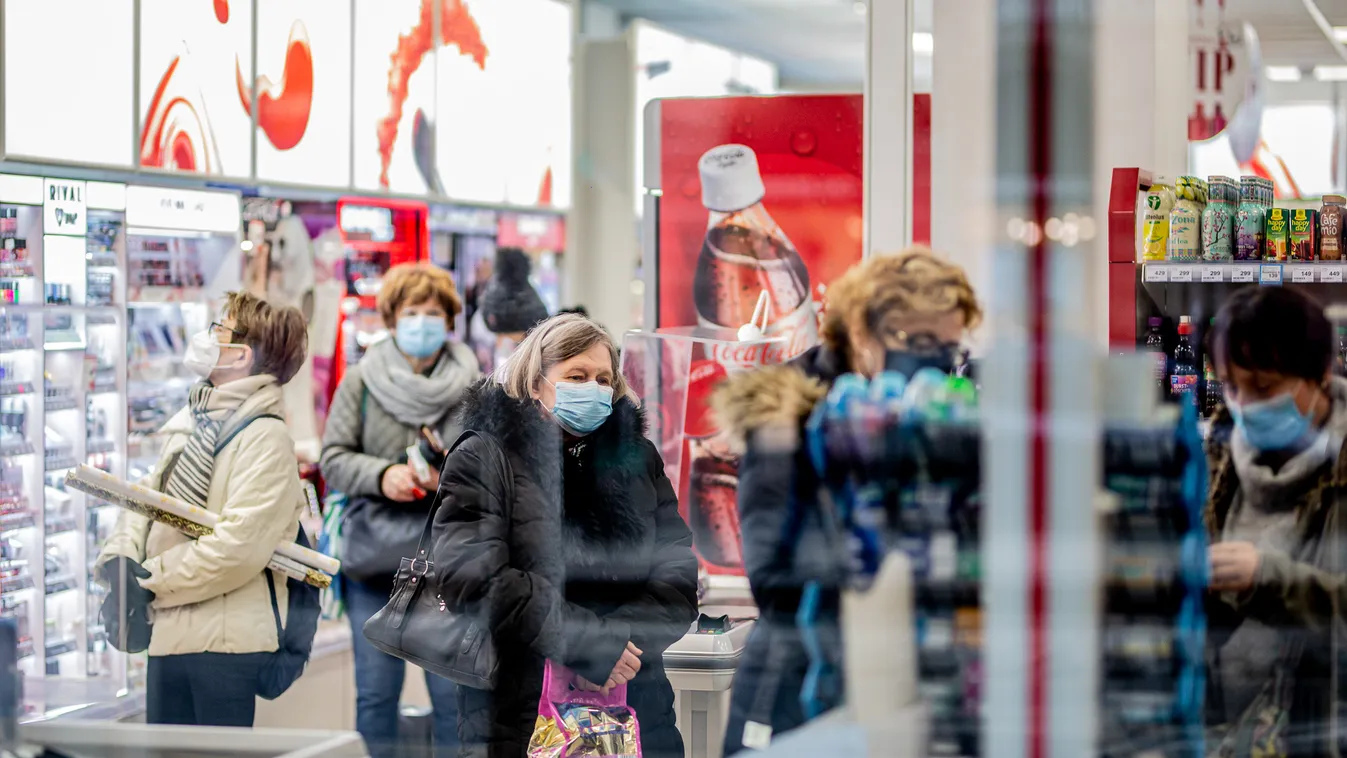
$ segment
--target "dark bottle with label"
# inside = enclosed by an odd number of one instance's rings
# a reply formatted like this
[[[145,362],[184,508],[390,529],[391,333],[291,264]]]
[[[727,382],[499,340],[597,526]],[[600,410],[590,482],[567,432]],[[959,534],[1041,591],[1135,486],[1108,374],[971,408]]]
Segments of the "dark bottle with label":
[[[1347,376],[1347,326],[1341,325],[1336,327],[1337,343],[1337,352],[1335,366],[1335,373],[1341,376]]]
[[[1155,365],[1153,375],[1156,384],[1163,392],[1167,392],[1168,357],[1165,350],[1163,336],[1161,329],[1163,319],[1159,317],[1150,317],[1148,321],[1149,330],[1146,337],[1144,350],[1153,358]]]
[[[1215,373],[1211,358],[1211,351],[1205,351],[1203,357],[1203,392],[1202,417],[1210,418],[1214,415],[1217,408],[1223,401],[1223,388],[1219,379]],[[1214,318],[1210,321],[1214,325]]]
[[[1199,380],[1196,353],[1192,344],[1193,327],[1190,317],[1182,315],[1178,329],[1178,340],[1173,353],[1172,365],[1169,374],[1170,395],[1187,402],[1196,402]]]

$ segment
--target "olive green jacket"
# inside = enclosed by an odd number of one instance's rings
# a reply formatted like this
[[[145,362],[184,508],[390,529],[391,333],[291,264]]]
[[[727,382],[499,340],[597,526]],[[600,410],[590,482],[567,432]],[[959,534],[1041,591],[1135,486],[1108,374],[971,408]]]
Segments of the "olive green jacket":
[[[1208,714],[1214,724],[1226,720],[1220,702],[1219,649],[1243,618],[1255,618],[1266,624],[1304,633],[1304,652],[1295,669],[1295,690],[1291,718],[1293,732],[1298,738],[1313,734],[1311,755],[1339,756],[1337,718],[1340,698],[1338,657],[1344,637],[1344,610],[1347,606],[1347,575],[1344,571],[1347,522],[1342,516],[1347,504],[1347,445],[1342,446],[1334,463],[1324,466],[1319,480],[1295,504],[1302,546],[1296,555],[1267,552],[1261,558],[1253,589],[1235,596],[1211,596],[1207,605],[1209,618],[1208,673]],[[1240,486],[1229,443],[1234,423],[1224,406],[1214,416],[1207,446],[1210,488],[1203,519],[1212,543],[1220,540]]]

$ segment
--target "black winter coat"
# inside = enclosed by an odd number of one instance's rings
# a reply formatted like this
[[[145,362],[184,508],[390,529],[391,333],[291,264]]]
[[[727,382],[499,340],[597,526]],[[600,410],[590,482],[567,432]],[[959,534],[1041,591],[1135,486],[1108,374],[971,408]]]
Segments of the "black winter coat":
[[[484,464],[486,441],[469,437],[448,458],[441,479],[442,504],[434,523],[433,557],[443,599],[452,606],[486,614],[501,662],[497,689],[489,692],[460,687],[460,734],[467,755],[516,758],[523,756],[536,719],[544,659],[560,662],[594,683],[604,683],[630,640],[643,651],[641,671],[628,687],[628,701],[640,721],[645,758],[681,758],[684,746],[675,726],[674,696],[661,660],[665,650],[686,633],[697,616],[697,568],[689,530],[679,514],[676,497],[656,448],[644,438],[644,414],[626,398],[617,401],[607,422],[584,440],[591,473],[583,490],[563,486],[563,435],[532,400],[516,401],[490,380],[476,386],[465,400],[464,428],[490,437],[504,451],[512,469],[513,482],[505,482],[500,468]]]
[[[810,661],[795,622],[804,587],[813,580],[822,584],[821,605],[815,627],[825,651],[833,657],[834,674],[822,681],[819,696],[825,711],[840,704],[842,693],[839,615],[841,568],[835,548],[824,529],[818,499],[819,481],[803,447],[803,424],[838,373],[838,358],[825,347],[814,348],[788,364],[736,375],[718,393],[714,401],[721,424],[746,446],[739,464],[738,503],[745,569],[761,615],[747,642],[734,679],[723,751],[727,758],[743,748],[743,729],[748,721],[769,725],[774,736],[801,726],[806,720],[800,698]]]

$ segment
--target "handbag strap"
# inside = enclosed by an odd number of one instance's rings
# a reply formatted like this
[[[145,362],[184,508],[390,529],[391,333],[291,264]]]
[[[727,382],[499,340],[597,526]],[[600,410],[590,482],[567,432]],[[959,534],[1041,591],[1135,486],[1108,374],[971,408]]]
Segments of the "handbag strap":
[[[506,523],[510,522],[514,496],[513,472],[510,464],[504,453],[496,442],[490,435],[482,434],[472,430],[465,430],[450,447],[445,455],[446,463],[451,455],[470,437],[476,437],[482,440],[485,448],[493,458],[505,487],[503,507]],[[429,552],[434,520],[442,502],[444,486],[442,482],[427,516],[413,562],[413,572],[417,562],[429,565]]]

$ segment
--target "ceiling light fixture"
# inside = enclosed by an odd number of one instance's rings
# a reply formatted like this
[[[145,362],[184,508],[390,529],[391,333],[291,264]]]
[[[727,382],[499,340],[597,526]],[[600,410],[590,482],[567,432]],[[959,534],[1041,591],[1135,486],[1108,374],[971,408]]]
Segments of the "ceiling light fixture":
[[[866,17],[868,10],[867,3],[862,0],[858,0],[853,3],[853,11],[859,16]]]
[[[932,33],[926,32],[917,32],[912,35],[912,49],[915,54],[924,55],[929,55],[933,54],[934,44],[934,38]]]
[[[1276,82],[1296,82],[1302,80],[1302,73],[1299,67],[1295,66],[1276,66],[1270,65],[1265,68],[1266,76],[1269,81]]]
[[[1347,66],[1341,65],[1329,66],[1322,65],[1314,67],[1313,74],[1314,78],[1319,81],[1347,81]]]
[[[1337,41],[1347,43],[1347,26],[1334,26],[1332,28],[1333,36]]]

